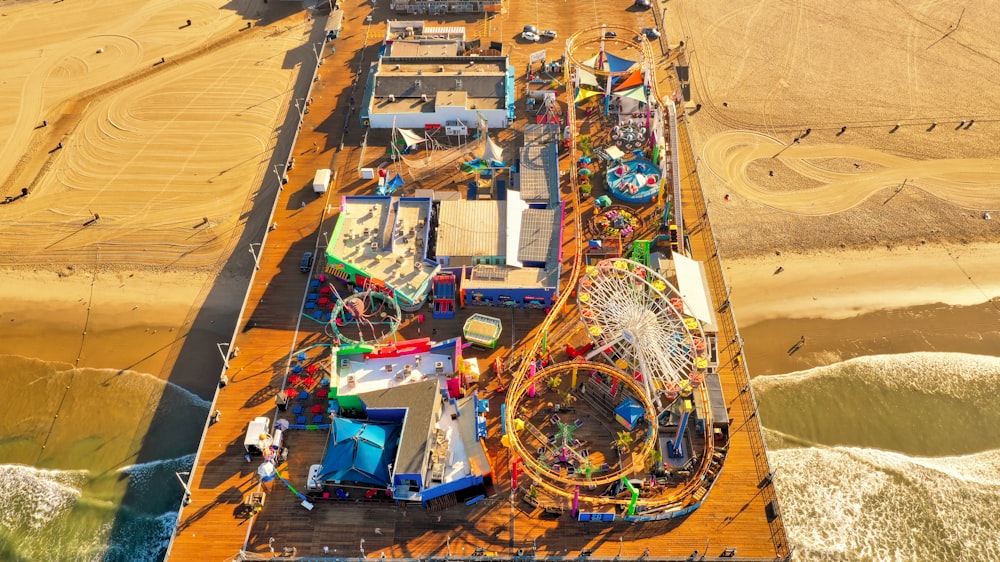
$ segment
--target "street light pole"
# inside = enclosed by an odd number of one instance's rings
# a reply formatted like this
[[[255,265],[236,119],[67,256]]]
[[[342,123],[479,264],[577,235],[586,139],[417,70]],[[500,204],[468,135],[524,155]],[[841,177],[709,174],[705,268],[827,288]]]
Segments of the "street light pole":
[[[366,539],[362,538],[360,540],[360,547],[361,557],[364,558],[366,557],[364,546],[365,540]]]
[[[255,265],[255,269],[258,270],[260,269],[259,263],[260,259],[260,255],[253,249],[255,245],[259,247],[261,246],[261,243],[251,243],[249,249],[249,250],[253,257]]]
[[[190,476],[190,471],[185,471],[181,472],[175,472],[175,475],[183,488],[185,493],[183,500],[183,505],[190,505],[192,493],[188,484],[180,476],[185,475]]]
[[[304,109],[303,105],[306,99],[303,98],[297,98],[293,101],[299,113],[299,122],[300,126],[304,120]]]
[[[279,191],[284,184],[285,180],[284,175],[279,171],[280,165],[275,163],[273,170],[277,177],[279,181]]]
[[[227,348],[231,347],[229,343],[219,342],[221,343],[217,343],[217,347],[223,359],[225,369],[229,369],[228,357],[228,353],[223,351],[223,345]]]
[[[313,43],[312,46],[317,59],[317,66],[322,65],[322,43]]]
[[[450,544],[451,535],[449,534],[446,539],[448,557],[451,558],[452,554]]]

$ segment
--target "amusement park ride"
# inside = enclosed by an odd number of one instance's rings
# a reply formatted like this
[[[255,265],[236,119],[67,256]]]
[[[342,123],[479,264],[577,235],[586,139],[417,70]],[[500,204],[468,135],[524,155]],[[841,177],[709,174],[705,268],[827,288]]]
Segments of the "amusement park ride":
[[[624,520],[654,520],[683,516],[700,506],[725,458],[724,443],[716,450],[708,391],[703,383],[710,364],[710,341],[673,284],[648,265],[648,243],[632,254],[639,262],[618,257],[587,265],[579,242],[570,284],[576,291],[564,291],[552,310],[560,310],[574,293],[581,322],[591,342],[581,348],[565,345],[571,361],[541,367],[533,360],[548,343],[536,340],[517,369],[507,391],[504,414],[504,442],[515,459],[516,472],[532,479],[532,498],[540,490],[556,498],[566,498],[572,501],[573,515],[582,520],[614,506],[622,510]],[[612,81],[635,73],[631,68],[619,71],[592,59],[585,60],[576,53],[598,47],[602,54],[608,41],[641,56],[639,64],[645,71],[645,87],[657,99],[650,63],[653,59],[647,41],[617,38],[630,36],[625,28],[606,26],[576,33],[568,42],[567,84],[581,72],[604,81],[609,93]],[[538,387],[565,390],[563,402],[576,397],[572,414],[537,398]],[[644,126],[662,131],[662,115],[648,113]],[[613,442],[610,447],[600,440],[589,442],[578,435],[584,429]],[[570,162],[576,162],[576,143],[570,143]],[[554,318],[550,314],[539,333],[546,333]],[[575,112],[569,111],[569,129],[575,131]],[[603,425],[603,433],[593,431],[590,425]],[[570,175],[576,195],[576,173]],[[582,224],[578,203],[575,218]],[[625,430],[613,425],[616,418]]]

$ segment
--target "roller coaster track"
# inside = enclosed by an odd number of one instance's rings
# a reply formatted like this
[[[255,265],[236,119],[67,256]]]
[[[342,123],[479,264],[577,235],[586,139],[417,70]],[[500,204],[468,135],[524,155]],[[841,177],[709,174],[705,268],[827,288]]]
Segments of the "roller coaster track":
[[[514,428],[518,401],[526,392],[532,381],[529,377],[529,364],[539,351],[543,340],[557,318],[564,314],[563,310],[579,280],[584,261],[583,225],[575,165],[578,160],[577,143],[571,142],[569,147],[570,177],[573,210],[572,218],[577,230],[570,275],[532,341],[527,344],[528,350],[521,354],[522,359],[513,375],[505,401],[504,423],[507,428]],[[611,42],[633,48],[640,52],[643,58],[640,62],[645,70],[655,77],[655,69],[652,61],[656,60],[650,44],[644,37],[638,41],[627,39],[635,30],[625,26],[603,25],[580,30],[567,40],[567,59],[571,64],[565,65],[564,74],[566,88],[567,125],[575,140],[578,132],[571,76],[572,66],[587,66],[575,56],[575,49],[580,46]],[[532,474],[534,480],[545,490],[556,495],[569,498],[573,497],[572,493],[551,483],[556,482],[565,486],[577,486],[588,482],[568,479],[549,471],[534,459],[511,429],[509,440],[512,457],[520,457]],[[651,510],[680,505],[704,484],[701,478],[693,477],[667,497],[646,498],[638,500],[637,504]],[[697,475],[707,471],[713,444],[708,439],[696,471]],[[615,77],[629,74],[630,70],[621,71],[597,70],[588,67],[588,71],[604,77]],[[617,504],[624,505],[630,501],[611,498],[588,498],[589,501],[607,505]],[[648,80],[653,98],[661,101],[656,80]],[[589,369],[614,371],[606,365],[587,363]],[[640,460],[650,453],[649,446],[637,452]],[[609,478],[593,479],[589,484],[608,483]],[[614,31],[619,37],[605,38],[606,31]],[[641,389],[637,394],[645,396]],[[619,474],[611,480],[621,478]]]

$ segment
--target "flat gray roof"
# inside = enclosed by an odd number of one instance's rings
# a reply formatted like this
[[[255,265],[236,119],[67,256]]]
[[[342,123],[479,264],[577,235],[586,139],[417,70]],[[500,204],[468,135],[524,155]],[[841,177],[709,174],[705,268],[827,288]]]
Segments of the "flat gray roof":
[[[541,262],[546,264],[554,263],[557,253],[559,226],[561,219],[561,213],[559,209],[536,209],[530,208],[523,211],[521,223],[521,232],[518,253],[518,260],[522,262]]]
[[[520,164],[518,185],[520,192],[521,199],[532,202],[553,200],[553,192],[558,193],[558,185],[559,179],[557,146],[553,143],[543,145],[529,145],[522,148],[520,154]]]
[[[455,57],[459,55],[459,42],[455,41],[435,39],[394,40],[389,47],[389,55],[397,57]]]
[[[398,198],[371,196],[348,196],[343,198],[340,215],[327,251],[328,256],[344,261],[391,286],[394,290],[412,301],[418,300],[421,294],[429,288],[430,280],[438,269],[436,265],[427,261],[425,243],[429,232],[430,199]]]
[[[446,200],[440,202],[437,235],[436,255],[449,257],[504,256],[506,251],[505,244],[506,218],[507,210],[503,201],[493,200]]]
[[[393,473],[423,474],[427,457],[426,453],[431,424],[435,422],[435,416],[441,400],[436,378],[427,381],[359,394],[366,407],[380,409],[403,408],[407,409],[401,437],[399,443]]]
[[[526,124],[524,134],[524,145],[537,144],[550,144],[558,142],[560,128],[557,124],[543,123],[541,124]]]

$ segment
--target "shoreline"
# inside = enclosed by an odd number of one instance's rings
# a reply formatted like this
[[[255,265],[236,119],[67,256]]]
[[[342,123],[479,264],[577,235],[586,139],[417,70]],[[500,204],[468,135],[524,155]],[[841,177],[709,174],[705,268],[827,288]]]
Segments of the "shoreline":
[[[1000,269],[1000,244],[934,245],[888,249],[852,250],[803,253],[759,254],[750,258],[722,259],[740,327],[744,328],[767,320],[812,318],[845,319],[868,313],[939,303],[957,306],[972,306],[1000,298],[1000,278],[994,274]]]

